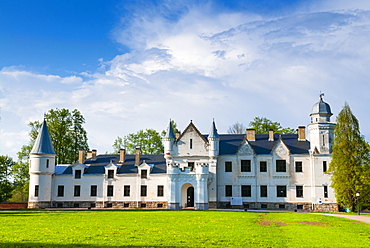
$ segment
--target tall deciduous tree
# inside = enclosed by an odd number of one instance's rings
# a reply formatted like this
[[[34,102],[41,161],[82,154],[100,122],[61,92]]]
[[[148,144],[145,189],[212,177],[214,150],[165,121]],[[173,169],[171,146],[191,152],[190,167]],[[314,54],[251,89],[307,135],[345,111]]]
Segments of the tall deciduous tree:
[[[0,202],[6,201],[8,199],[12,196],[13,187],[9,179],[10,172],[12,167],[14,164],[14,162],[11,157],[2,155],[0,157]]]
[[[270,129],[273,129],[275,133],[286,134],[294,134],[295,132],[295,130],[291,128],[287,127],[288,128],[283,128],[279,122],[274,122],[264,117],[255,117],[249,124],[249,128],[255,129],[257,134],[268,134]]]
[[[244,134],[246,129],[246,127],[241,123],[237,122],[233,124],[233,125],[228,128],[227,133],[232,134]]]
[[[355,210],[358,203],[365,204],[369,202],[370,192],[370,159],[369,157],[370,153],[369,146],[361,135],[358,120],[353,114],[348,104],[346,103],[337,117],[337,123],[334,129],[334,136],[332,158],[328,171],[331,175],[332,186],[334,189],[337,203],[343,206],[352,208],[350,210]],[[355,195],[359,192],[359,196]]]

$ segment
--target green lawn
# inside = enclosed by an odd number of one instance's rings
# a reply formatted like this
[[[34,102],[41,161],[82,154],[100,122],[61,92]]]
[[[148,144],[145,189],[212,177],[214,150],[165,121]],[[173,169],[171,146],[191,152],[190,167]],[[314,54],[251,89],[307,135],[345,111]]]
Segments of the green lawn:
[[[0,247],[31,247],[67,247],[71,246],[88,247],[118,246],[123,247],[157,247],[161,246],[174,247],[312,247],[370,247],[370,225],[336,217],[306,214],[307,213],[267,213],[245,212],[197,211],[135,210],[93,210],[71,211],[0,211]]]

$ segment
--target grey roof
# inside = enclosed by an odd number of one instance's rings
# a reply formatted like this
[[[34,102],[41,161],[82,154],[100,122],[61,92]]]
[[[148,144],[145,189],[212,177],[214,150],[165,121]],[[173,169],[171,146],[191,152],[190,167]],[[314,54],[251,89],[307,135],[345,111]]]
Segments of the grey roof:
[[[214,120],[213,121],[212,125],[208,138],[219,138],[219,134],[218,134]]]
[[[321,97],[320,95],[320,100],[316,103],[314,105],[312,109],[312,111],[311,115],[314,114],[328,114],[332,115],[331,109],[329,104],[323,101],[322,95]]]
[[[168,138],[175,139],[175,135],[174,134],[171,119],[167,128],[165,137],[163,138]]]
[[[87,166],[84,171],[84,174],[90,175],[97,174],[105,174],[105,166],[112,162],[114,164],[118,165],[119,169],[118,168],[117,174],[131,173],[138,173],[138,168],[135,164],[135,155],[126,155],[124,163],[119,162],[119,155],[115,154],[109,154],[107,155],[99,155],[94,159],[89,159],[85,160],[84,164],[89,166]],[[146,154],[140,156],[140,164],[144,162],[150,165],[153,165],[152,169],[151,174],[155,174],[166,173],[166,163],[163,154],[151,155],[144,155]],[[73,165],[70,165],[60,174],[72,174],[72,169]]]
[[[34,145],[32,151],[31,149],[31,154],[56,154],[53,148],[52,141],[51,141],[47,125],[45,120],[44,120],[40,129]]]
[[[274,134],[274,141],[268,141],[270,135],[266,134],[256,134],[256,141],[248,141],[254,151],[257,155],[266,154],[270,154],[273,149],[279,141],[281,136],[281,139],[289,149],[291,154],[309,154],[310,145],[310,141],[298,141],[298,134]],[[245,139],[245,134],[220,134],[220,155],[229,155],[236,154],[238,149]]]

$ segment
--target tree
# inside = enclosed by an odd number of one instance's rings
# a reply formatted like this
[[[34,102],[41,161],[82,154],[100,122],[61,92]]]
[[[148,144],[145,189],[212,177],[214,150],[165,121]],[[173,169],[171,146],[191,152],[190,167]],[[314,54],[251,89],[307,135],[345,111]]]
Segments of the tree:
[[[241,123],[237,122],[233,124],[233,125],[228,128],[227,133],[232,134],[244,134],[246,129],[246,127]]]
[[[356,209],[358,199],[360,204],[366,204],[369,202],[370,192],[370,151],[369,146],[361,135],[358,120],[353,114],[348,104],[346,102],[342,110],[338,115],[336,120],[337,122],[334,129],[334,135],[332,157],[328,172],[331,176],[332,186],[335,192],[336,199],[338,204],[345,207],[349,207],[353,211]],[[359,198],[355,195],[359,193]]]
[[[257,134],[268,134],[270,129],[273,129],[275,133],[286,134],[294,134],[295,132],[295,130],[291,128],[287,127],[288,128],[283,128],[279,122],[274,122],[264,117],[255,117],[249,124],[249,128],[254,129],[255,129]]]
[[[148,129],[144,130],[141,130],[136,133],[131,133],[126,136],[122,137],[117,137],[113,145],[116,154],[122,147],[126,149],[127,153],[131,154],[135,153],[136,148],[140,148],[143,154],[158,154],[163,153],[163,146],[160,134],[156,130],[152,129]]]
[[[112,146],[114,150],[114,153],[118,153],[121,148],[125,148],[127,152],[132,154],[135,153],[136,148],[140,148],[143,154],[159,154],[163,153],[164,147],[163,148],[162,138],[166,135],[166,130],[163,130],[160,135],[156,130],[152,129],[146,129],[145,131],[141,130],[136,133],[131,133],[126,136],[122,137],[117,137]],[[174,133],[178,132],[177,126],[174,120],[171,120],[172,127]]]
[[[12,167],[14,164],[14,162],[11,157],[2,155],[0,157],[0,202],[6,201],[8,199],[12,196],[13,187],[9,179],[10,172]]]
[[[10,200],[14,202],[27,202],[28,198],[29,184],[29,163],[24,161],[19,161],[14,164],[12,168],[11,175],[13,177],[13,181],[14,189],[12,197]]]

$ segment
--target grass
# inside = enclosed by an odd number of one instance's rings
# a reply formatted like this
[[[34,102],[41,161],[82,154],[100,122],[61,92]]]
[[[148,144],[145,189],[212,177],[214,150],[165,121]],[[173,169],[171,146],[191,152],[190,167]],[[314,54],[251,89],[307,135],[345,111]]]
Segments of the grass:
[[[370,247],[370,225],[336,217],[306,214],[307,213],[267,213],[245,212],[197,211],[137,210],[97,210],[75,211],[0,211],[0,246],[5,247],[68,247],[72,246],[81,247],[106,247],[110,246],[129,247],[251,247]]]

